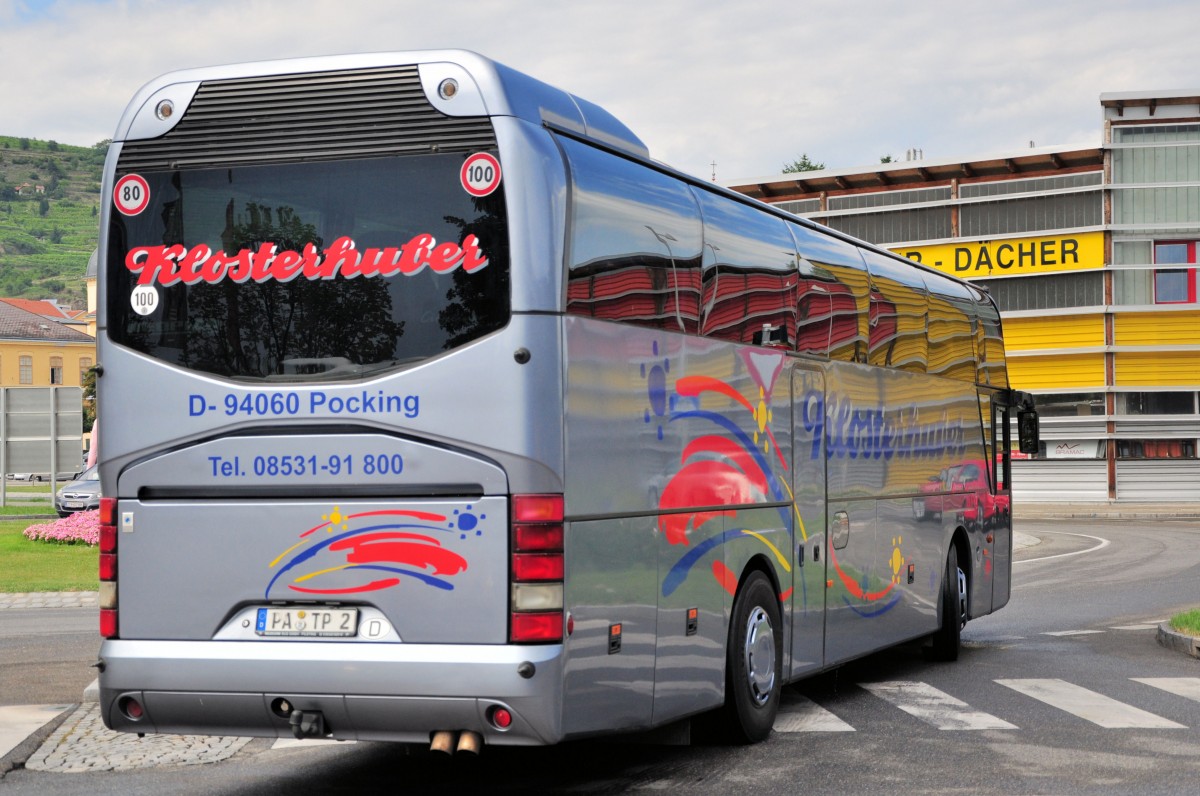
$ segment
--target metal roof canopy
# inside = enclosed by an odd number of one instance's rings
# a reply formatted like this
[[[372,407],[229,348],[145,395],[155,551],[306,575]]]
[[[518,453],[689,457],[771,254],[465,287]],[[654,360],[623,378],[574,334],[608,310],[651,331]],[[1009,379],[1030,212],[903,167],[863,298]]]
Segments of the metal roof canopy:
[[[967,181],[999,178],[1050,176],[1059,173],[1099,169],[1103,167],[1103,147],[1069,148],[1046,147],[1017,150],[1010,154],[985,157],[974,160],[952,159],[934,159],[888,163],[869,170],[826,170],[785,174],[780,176],[732,182],[726,185],[735,191],[765,201],[811,198],[822,193],[834,195],[862,192],[927,187],[937,184],[947,184],[952,180]]]

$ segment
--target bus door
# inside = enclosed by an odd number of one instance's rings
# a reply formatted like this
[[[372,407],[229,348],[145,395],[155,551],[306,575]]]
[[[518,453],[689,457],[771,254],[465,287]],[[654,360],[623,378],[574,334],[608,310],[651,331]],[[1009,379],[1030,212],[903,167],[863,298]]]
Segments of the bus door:
[[[826,551],[825,540],[826,518],[825,388],[823,371],[798,364],[793,372],[792,383],[794,407],[794,462],[791,487],[794,496],[795,560],[792,596],[792,676],[796,677],[823,668],[825,647]]]
[[[992,468],[994,493],[989,535],[993,537],[992,552],[993,568],[991,607],[993,611],[1005,605],[1010,597],[1012,557],[1011,486],[1011,456],[1010,407],[1001,402],[988,400],[986,396],[981,396],[981,407],[990,463]]]

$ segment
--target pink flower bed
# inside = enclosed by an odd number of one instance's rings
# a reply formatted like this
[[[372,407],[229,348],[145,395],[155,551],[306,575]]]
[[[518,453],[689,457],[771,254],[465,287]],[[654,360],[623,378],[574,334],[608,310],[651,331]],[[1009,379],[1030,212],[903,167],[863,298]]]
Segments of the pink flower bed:
[[[31,525],[24,532],[25,537],[31,540],[67,544],[81,543],[94,546],[99,544],[99,510],[76,512],[65,518],[59,519],[53,522]]]

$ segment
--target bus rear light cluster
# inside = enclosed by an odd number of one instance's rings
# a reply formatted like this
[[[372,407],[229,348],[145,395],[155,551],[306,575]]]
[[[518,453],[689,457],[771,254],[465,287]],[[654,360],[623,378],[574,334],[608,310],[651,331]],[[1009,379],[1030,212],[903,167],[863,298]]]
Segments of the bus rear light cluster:
[[[102,497],[100,504],[99,604],[100,611],[99,620],[101,637],[107,639],[116,638],[118,633],[117,590],[117,551],[116,498]]]
[[[563,581],[564,577],[564,500],[561,494],[548,495],[514,495],[512,501],[511,521],[512,535],[510,577],[510,643],[545,643],[560,642],[563,637],[564,611]]]

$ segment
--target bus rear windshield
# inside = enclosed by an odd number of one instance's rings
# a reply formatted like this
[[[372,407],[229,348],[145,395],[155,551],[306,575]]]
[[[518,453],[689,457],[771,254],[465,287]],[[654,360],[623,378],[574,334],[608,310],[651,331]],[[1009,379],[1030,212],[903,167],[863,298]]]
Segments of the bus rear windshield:
[[[180,367],[238,380],[350,380],[434,356],[504,327],[510,315],[509,263],[503,190],[475,197],[462,176],[465,154],[434,154],[402,157],[120,174],[116,177],[107,258],[107,333],[113,341]]]

